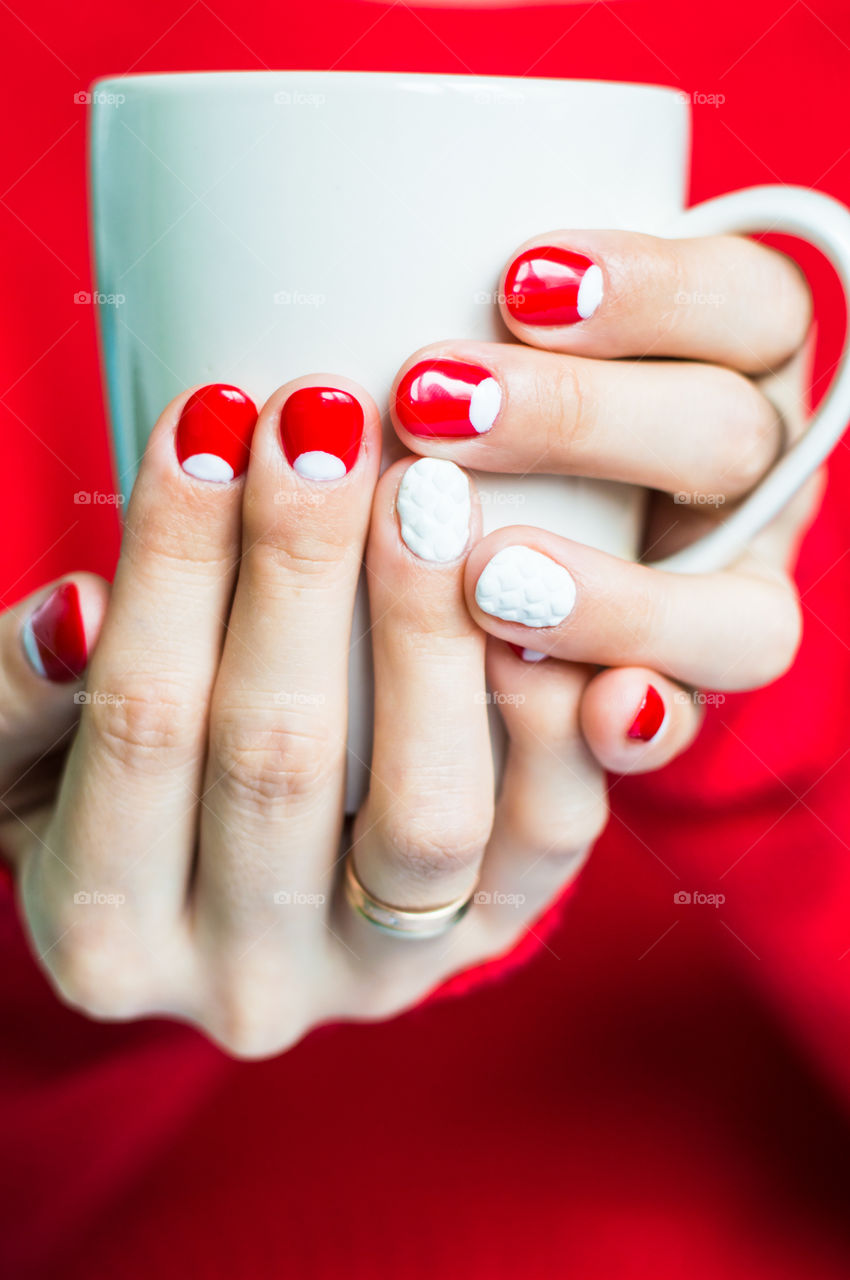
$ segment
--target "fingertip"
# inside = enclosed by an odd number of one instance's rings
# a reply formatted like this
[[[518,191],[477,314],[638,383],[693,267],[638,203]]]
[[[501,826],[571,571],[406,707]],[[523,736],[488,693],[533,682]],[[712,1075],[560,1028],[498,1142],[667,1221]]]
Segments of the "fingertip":
[[[397,464],[397,474],[393,477],[395,512],[400,539],[409,552],[419,560],[431,566],[457,566],[467,555],[475,534],[480,531],[480,511],[474,486],[467,472],[449,460],[425,457]]]
[[[109,585],[95,574],[81,572],[71,575],[41,590],[17,611],[21,617],[19,632],[21,650],[30,672],[50,684],[74,684],[82,679],[101,630],[109,596]]]
[[[479,541],[471,550],[465,570],[465,589],[468,607],[479,626],[490,634],[519,643],[527,642],[530,648],[551,652],[559,636],[551,630],[571,617],[578,603],[579,583],[572,566],[574,560],[587,554],[586,549],[573,550],[576,544],[535,527],[516,525],[495,530]]]
[[[696,735],[702,719],[701,707],[688,691],[655,672],[644,668],[610,668],[596,675],[589,683],[583,696],[580,714],[583,732],[590,748],[601,765],[609,771],[619,773],[641,773],[662,767],[688,747]]]
[[[375,401],[361,385],[346,376],[330,373],[316,373],[293,379],[277,388],[266,401],[259,413],[254,452],[260,462],[278,469],[282,455],[286,473],[293,473],[299,480],[322,487],[329,482],[342,480],[351,475],[377,474],[382,452],[381,417]]]

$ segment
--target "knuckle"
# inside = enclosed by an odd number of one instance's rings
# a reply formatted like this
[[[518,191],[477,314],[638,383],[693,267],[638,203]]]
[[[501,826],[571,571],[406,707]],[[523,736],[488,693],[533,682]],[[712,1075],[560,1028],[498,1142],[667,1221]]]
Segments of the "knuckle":
[[[568,357],[559,357],[557,364],[542,363],[534,370],[534,403],[537,407],[535,417],[542,423],[549,422],[552,445],[560,452],[577,449],[594,430],[593,399],[585,385],[581,365]]]
[[[418,806],[414,811],[386,816],[378,825],[377,833],[384,855],[402,878],[428,882],[453,876],[460,871],[477,868],[484,854],[492,830],[492,818],[485,814],[459,813],[453,817],[437,810],[431,812]]]
[[[543,689],[530,687],[529,694],[519,691],[511,693],[500,690],[504,699],[500,708],[510,739],[517,742],[534,744],[545,743],[550,751],[567,750],[582,741],[579,714],[583,683],[575,688]]]
[[[774,407],[749,379],[740,374],[729,374],[737,385],[733,392],[735,404],[726,415],[723,448],[724,456],[722,483],[728,495],[734,497],[744,494],[754,487],[774,463],[781,443],[781,431],[779,415]]]
[[[803,622],[801,606],[795,589],[789,584],[777,592],[776,599],[765,612],[762,622],[763,632],[757,648],[755,676],[758,685],[769,684],[787,672],[796,658],[802,638]]]
[[[107,933],[85,934],[76,929],[69,937],[68,945],[59,944],[50,958],[49,974],[54,988],[65,1003],[93,1018],[120,1021],[130,1020],[144,1013],[148,1006],[144,964],[122,941]]]
[[[159,762],[169,768],[174,766],[176,757],[187,758],[194,753],[199,739],[201,718],[198,714],[197,700],[191,698],[187,691],[176,686],[150,684],[140,687],[127,687],[125,680],[121,693],[102,697],[94,694],[84,710],[83,723],[87,731],[93,734],[96,742],[122,765]]]
[[[603,617],[606,622],[610,621],[615,635],[628,636],[636,651],[646,654],[654,654],[658,646],[658,638],[668,633],[672,619],[675,595],[667,583],[657,578],[654,570],[648,568],[635,574],[627,597],[611,596],[600,602],[604,609]]]
[[[271,979],[245,975],[231,975],[217,990],[212,1011],[206,1021],[207,1031],[229,1055],[240,1060],[257,1061],[277,1055],[294,1046],[302,1037],[308,1028],[301,1008],[281,990],[282,983],[272,984]]]
[[[810,287],[803,271],[796,262],[782,254],[787,269],[782,273],[782,279],[776,295],[777,315],[786,339],[779,357],[790,355],[802,346],[810,329],[813,313],[813,299]]]
[[[606,793],[598,788],[567,807],[552,808],[551,812],[543,813],[538,809],[531,812],[517,811],[509,825],[514,842],[523,852],[535,874],[558,883],[566,882],[576,875],[586,860],[593,846],[602,834],[608,822],[609,810]]]
[[[244,723],[245,712],[218,713],[213,734],[217,785],[224,788],[237,801],[253,805],[288,799],[310,797],[326,790],[340,771],[342,758],[342,740],[335,740],[325,720],[292,717],[272,723],[248,725]]]
[[[294,579],[308,587],[312,580],[323,586],[359,565],[362,539],[366,530],[368,510],[362,513],[359,526],[355,526],[350,508],[326,501],[326,495],[318,493],[314,503],[279,504],[270,516],[259,506],[246,505],[244,516],[245,543],[251,548],[242,565],[259,584]]]

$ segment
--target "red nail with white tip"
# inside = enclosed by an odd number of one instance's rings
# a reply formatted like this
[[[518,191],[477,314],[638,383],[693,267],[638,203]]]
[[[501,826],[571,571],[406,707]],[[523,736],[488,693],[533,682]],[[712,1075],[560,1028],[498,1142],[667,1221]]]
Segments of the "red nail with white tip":
[[[404,375],[396,391],[395,410],[400,425],[413,435],[421,437],[460,437],[484,434],[492,428],[501,407],[502,395],[500,384],[488,370],[474,363],[448,359],[418,362]]]
[[[224,484],[244,473],[248,465],[252,435],[257,419],[257,410],[250,398],[238,388],[223,384],[210,384],[192,393],[186,401],[176,430],[175,444],[178,460],[183,470],[194,478]]]
[[[88,659],[85,630],[81,612],[78,589],[75,583],[67,582],[59,585],[33,612],[24,624],[21,634],[23,648],[31,666],[39,676],[55,683],[69,683],[78,680],[85,671]]]
[[[352,395],[342,390],[326,387],[303,387],[292,393],[284,402],[280,419],[280,434],[285,455],[295,471],[304,478],[315,481],[337,480],[346,475],[355,464],[361,444],[364,425],[364,413],[359,401]]]
[[[554,327],[574,324],[590,318],[598,309],[603,297],[604,283],[601,268],[585,255],[555,246],[537,246],[522,253],[510,264],[505,279],[505,305],[512,318],[529,325]]]

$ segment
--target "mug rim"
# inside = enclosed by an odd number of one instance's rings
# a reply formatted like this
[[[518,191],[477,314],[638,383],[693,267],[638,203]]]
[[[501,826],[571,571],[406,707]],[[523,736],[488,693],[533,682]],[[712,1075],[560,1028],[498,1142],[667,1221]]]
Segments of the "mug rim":
[[[145,73],[99,77],[90,84],[91,92],[106,91],[110,85],[134,85],[149,91],[164,90],[221,89],[243,87],[247,83],[259,84],[283,79],[289,82],[301,80],[315,86],[317,82],[346,88],[395,89],[430,87],[466,91],[502,87],[515,91],[526,86],[536,97],[556,96],[567,88],[589,88],[613,91],[631,96],[660,96],[665,100],[687,105],[687,92],[675,86],[645,82],[565,77],[534,77],[422,72],[285,69],[277,70],[192,71]]]

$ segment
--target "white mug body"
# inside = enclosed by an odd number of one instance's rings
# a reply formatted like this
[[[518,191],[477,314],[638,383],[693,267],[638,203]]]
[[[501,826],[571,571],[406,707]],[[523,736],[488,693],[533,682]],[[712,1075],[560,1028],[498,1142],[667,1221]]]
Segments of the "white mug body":
[[[393,377],[407,356],[430,342],[454,338],[511,341],[496,304],[500,272],[512,251],[529,237],[557,229],[607,227],[659,233],[681,213],[687,181],[690,115],[685,97],[672,89],[604,82],[338,72],[240,72],[128,77],[100,82],[93,88],[92,195],[100,331],[119,486],[129,491],[149,432],[163,406],[188,385],[222,381],[242,386],[259,404],[282,382],[310,373],[347,375],[365,386],[384,411]],[[643,493],[629,486],[573,477],[476,474],[486,531],[516,523],[541,526],[624,557],[635,557],[642,519]],[[372,680],[368,609],[362,582],[353,625],[350,667],[347,808],[353,812],[365,794],[371,750]],[[494,750],[500,755],[499,728],[493,715]]]

